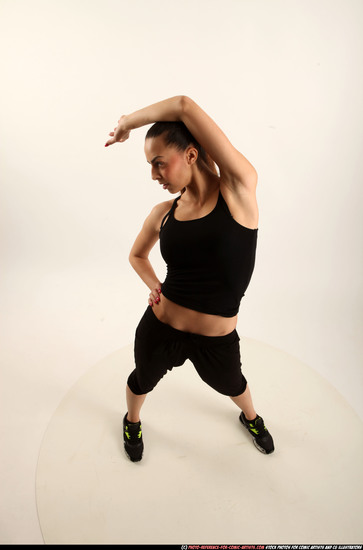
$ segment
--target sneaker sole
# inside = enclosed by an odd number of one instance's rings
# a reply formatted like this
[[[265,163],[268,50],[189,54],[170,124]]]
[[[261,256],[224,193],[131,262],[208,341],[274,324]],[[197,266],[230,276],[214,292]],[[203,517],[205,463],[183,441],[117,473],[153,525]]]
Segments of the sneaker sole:
[[[127,452],[125,446],[124,449],[125,454],[130,461],[133,462],[139,462],[141,461],[143,457],[143,452],[140,458],[134,458],[130,456]]]
[[[250,432],[247,426],[246,426],[240,416],[239,419],[241,423],[247,431],[252,438],[254,444],[257,449],[262,453],[267,455],[268,454],[272,454],[274,451],[274,449],[270,451],[267,451],[259,445],[254,437]]]
[[[274,451],[274,449],[270,451],[267,451],[263,448],[259,446],[255,439],[256,438],[253,438],[253,442],[255,446],[258,450],[264,454],[272,454]]]

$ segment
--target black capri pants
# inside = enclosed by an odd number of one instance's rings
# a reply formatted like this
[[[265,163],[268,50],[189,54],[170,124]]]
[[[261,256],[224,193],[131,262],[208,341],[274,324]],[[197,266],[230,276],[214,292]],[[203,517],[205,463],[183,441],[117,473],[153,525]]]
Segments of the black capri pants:
[[[136,329],[134,349],[135,363],[136,367],[128,378],[127,383],[132,392],[137,395],[150,393],[164,375],[174,367],[183,365],[186,359],[190,359],[202,380],[218,392],[224,395],[235,397],[245,392],[247,382],[241,370],[240,348],[239,343],[240,339],[236,330],[224,336],[206,336],[178,330],[160,321],[153,312],[152,307],[148,306]]]

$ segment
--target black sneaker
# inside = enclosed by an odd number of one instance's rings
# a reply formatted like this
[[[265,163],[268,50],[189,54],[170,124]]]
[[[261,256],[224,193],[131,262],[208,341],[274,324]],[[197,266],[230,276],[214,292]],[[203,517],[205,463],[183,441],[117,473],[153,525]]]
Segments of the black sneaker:
[[[272,437],[265,426],[262,417],[257,415],[256,419],[252,421],[247,420],[243,412],[241,412],[239,419],[253,437],[253,441],[258,450],[265,454],[271,454],[274,450],[274,445]]]
[[[142,458],[144,447],[142,437],[142,433],[141,422],[134,423],[127,421],[127,412],[123,420],[124,438],[124,444],[125,452],[132,462],[139,462]]]

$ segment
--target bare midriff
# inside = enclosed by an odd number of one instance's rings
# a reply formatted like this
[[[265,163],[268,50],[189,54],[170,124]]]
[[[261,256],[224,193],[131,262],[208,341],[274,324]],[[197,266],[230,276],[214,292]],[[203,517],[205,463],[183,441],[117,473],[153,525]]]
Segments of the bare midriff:
[[[229,334],[236,328],[237,322],[237,315],[233,317],[225,317],[203,313],[183,307],[171,301],[161,294],[159,303],[152,306],[153,311],[156,317],[162,322],[171,326],[176,329],[186,332],[208,336],[223,336]]]

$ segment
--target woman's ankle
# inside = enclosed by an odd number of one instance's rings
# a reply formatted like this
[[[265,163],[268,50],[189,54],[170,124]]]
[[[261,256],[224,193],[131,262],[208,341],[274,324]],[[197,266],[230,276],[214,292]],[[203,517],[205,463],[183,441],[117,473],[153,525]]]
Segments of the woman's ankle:
[[[140,422],[140,418],[139,415],[135,415],[128,413],[127,412],[126,419],[127,421],[131,423],[136,423]]]

